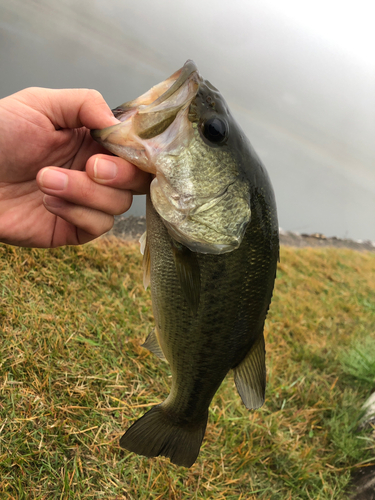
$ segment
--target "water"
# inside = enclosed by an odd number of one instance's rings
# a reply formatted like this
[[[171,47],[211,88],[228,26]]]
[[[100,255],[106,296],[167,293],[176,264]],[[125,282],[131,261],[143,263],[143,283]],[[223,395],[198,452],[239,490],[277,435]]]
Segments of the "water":
[[[203,75],[220,89],[270,173],[278,204],[280,226],[287,230],[375,240],[375,71],[324,44],[305,33],[288,25],[260,7],[258,2],[235,3],[228,9],[225,2],[183,0],[176,5],[164,0],[158,2],[113,0],[106,2],[89,0],[52,2],[47,0],[0,0],[0,59],[1,75],[0,98],[28,86],[59,87],[92,87],[100,91],[111,107],[136,97],[174,72],[189,58],[194,59]],[[144,197],[136,197],[130,213],[140,215],[144,213]]]

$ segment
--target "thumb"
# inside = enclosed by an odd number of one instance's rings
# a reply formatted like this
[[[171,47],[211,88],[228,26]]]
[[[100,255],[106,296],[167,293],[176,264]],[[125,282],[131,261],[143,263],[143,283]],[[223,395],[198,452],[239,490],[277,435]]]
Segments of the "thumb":
[[[30,88],[18,93],[18,99],[22,100],[29,106],[44,114],[49,119],[56,129],[65,128],[78,128],[84,126],[90,129],[103,128],[120,123],[113,115],[109,107],[102,96],[98,91],[91,89],[56,89]]]

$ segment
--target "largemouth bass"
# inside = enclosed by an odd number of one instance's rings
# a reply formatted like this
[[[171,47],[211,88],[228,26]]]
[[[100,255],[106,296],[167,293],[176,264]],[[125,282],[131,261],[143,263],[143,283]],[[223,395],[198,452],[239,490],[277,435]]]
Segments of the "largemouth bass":
[[[233,370],[236,387],[246,407],[250,409],[257,409],[264,403],[266,382],[264,324],[272,296],[279,252],[278,225],[274,194],[267,172],[241,129],[232,116],[225,101],[217,89],[200,75],[194,63],[188,60],[183,68],[142,96],[115,109],[114,114],[122,123],[102,130],[92,131],[92,136],[111,152],[126,159],[154,176],[147,199],[147,233],[143,240],[144,254],[144,284],[150,286],[156,327],[143,345],[169,363],[172,375],[172,388],[166,400],[153,408],[131,426],[121,439],[120,445],[126,449],[147,457],[166,456],[175,464],[189,467],[196,461],[205,432],[211,400],[229,371]]]

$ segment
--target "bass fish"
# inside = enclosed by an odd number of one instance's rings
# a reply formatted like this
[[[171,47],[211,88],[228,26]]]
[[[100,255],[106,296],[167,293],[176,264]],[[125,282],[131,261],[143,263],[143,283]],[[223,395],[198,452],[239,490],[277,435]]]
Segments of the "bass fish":
[[[264,324],[272,296],[279,253],[279,236],[275,197],[268,174],[244,133],[234,119],[219,91],[208,81],[201,77],[193,61],[187,61],[181,69],[140,97],[112,110],[121,123],[101,130],[92,131],[92,137],[110,151],[153,175],[146,207],[147,232],[143,240],[144,285],[150,284],[155,325],[144,346],[169,363],[172,375],[171,392],[164,402],[154,407],[132,425],[121,438],[120,445],[128,450],[147,457],[166,456],[175,464],[190,468],[197,458],[207,425],[209,405],[227,373],[233,369],[235,385],[247,409],[257,409],[264,403],[266,382]]]

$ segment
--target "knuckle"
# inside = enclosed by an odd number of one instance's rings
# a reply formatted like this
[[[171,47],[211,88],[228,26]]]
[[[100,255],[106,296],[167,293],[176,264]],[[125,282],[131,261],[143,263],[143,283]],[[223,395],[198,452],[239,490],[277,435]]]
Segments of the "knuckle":
[[[86,94],[87,100],[90,100],[94,102],[95,103],[101,103],[105,100],[104,99],[101,93],[98,91],[94,89],[86,89],[87,95]]]

